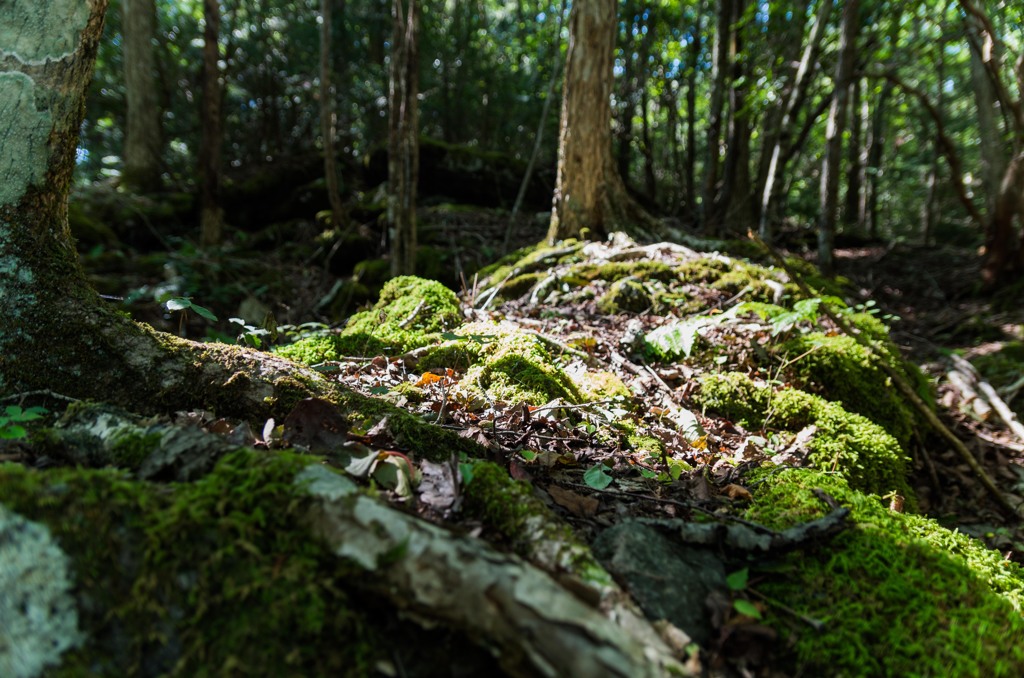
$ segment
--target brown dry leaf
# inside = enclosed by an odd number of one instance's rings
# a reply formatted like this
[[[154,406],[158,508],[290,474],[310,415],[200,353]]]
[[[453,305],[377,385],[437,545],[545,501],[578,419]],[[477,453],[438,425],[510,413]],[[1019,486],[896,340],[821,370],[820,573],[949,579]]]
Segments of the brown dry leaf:
[[[599,500],[592,496],[584,496],[571,490],[565,489],[556,485],[553,485],[547,488],[548,493],[556,503],[569,511],[575,515],[583,517],[589,517],[596,514],[599,504]]]
[[[752,494],[745,488],[736,484],[728,484],[722,488],[721,492],[731,500],[752,501]]]

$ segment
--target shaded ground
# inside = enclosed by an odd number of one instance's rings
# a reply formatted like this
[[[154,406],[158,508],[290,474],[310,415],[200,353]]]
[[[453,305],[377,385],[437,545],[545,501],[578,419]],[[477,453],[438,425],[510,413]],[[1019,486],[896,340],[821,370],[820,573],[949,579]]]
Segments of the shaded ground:
[[[951,353],[959,354],[978,365],[986,379],[1011,387],[1000,393],[1019,416],[1024,409],[1024,399],[1014,377],[1023,376],[1019,365],[1005,364],[1003,373],[991,369],[992,361],[978,358],[997,355],[1024,339],[1024,306],[1011,297],[987,298],[979,295],[980,260],[976,250],[946,246],[918,246],[901,244],[889,247],[870,247],[840,250],[836,253],[838,272],[853,282],[862,298],[875,300],[884,311],[898,317],[892,321],[892,336],[911,360],[923,367],[938,386],[942,417],[972,449],[988,471],[1007,490],[1019,494],[1024,483],[1024,441],[1012,434],[994,414],[979,419],[968,398],[948,380]],[[983,490],[954,453],[940,445],[923,451],[918,461],[919,485],[929,489],[920,496],[929,498],[925,510],[1000,549],[1018,561],[1024,559],[1024,534],[1018,524],[1006,521],[988,507]]]

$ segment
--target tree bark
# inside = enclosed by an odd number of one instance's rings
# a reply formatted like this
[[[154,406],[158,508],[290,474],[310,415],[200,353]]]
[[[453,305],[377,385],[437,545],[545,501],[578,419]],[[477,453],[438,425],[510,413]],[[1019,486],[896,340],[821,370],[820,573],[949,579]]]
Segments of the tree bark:
[[[122,184],[130,191],[144,193],[154,192],[160,189],[162,148],[161,115],[158,94],[154,41],[156,36],[157,18],[155,0],[124,0],[122,11],[123,59],[126,99],[126,127]]]
[[[835,79],[834,92],[827,125],[825,154],[822,163],[820,201],[821,206],[818,224],[818,264],[825,275],[832,275],[834,271],[833,252],[836,226],[840,160],[842,151],[842,137],[847,108],[849,88],[854,69],[855,43],[859,28],[859,0],[847,0],[843,13],[838,62]]]
[[[336,157],[336,128],[335,93],[332,84],[331,46],[332,20],[332,0],[321,0],[320,55],[320,91],[321,103],[320,118],[323,143],[325,180],[331,212],[333,226],[337,228],[342,224],[344,210],[340,196]]]
[[[630,198],[616,169],[611,150],[611,96],[613,80],[613,55],[617,28],[615,0],[595,0],[591,2],[573,4],[570,15],[570,32],[565,71],[559,141],[559,158],[552,214],[547,240],[551,242],[567,238],[601,239],[614,230],[623,230],[642,238],[657,237],[661,226]]]
[[[721,0],[719,8],[717,27],[715,35],[711,77],[712,87],[710,95],[706,141],[707,150],[702,205],[704,227],[711,233],[718,233],[721,227],[718,194],[720,182],[722,131],[729,72],[729,52],[734,19],[732,11],[735,3],[731,0]]]
[[[203,0],[204,19],[203,70],[203,96],[201,112],[202,135],[199,158],[201,183],[200,243],[203,247],[219,246],[223,239],[223,211],[220,205],[220,189],[222,166],[222,151],[221,90],[219,60],[220,10],[218,0]]]
[[[392,0],[392,45],[389,85],[389,180],[388,213],[391,254],[391,271],[393,276],[414,274],[415,270],[417,243],[416,210],[416,192],[419,172],[418,73],[419,62],[418,55],[419,12],[417,0]]]
[[[806,100],[809,81],[817,62],[817,58],[822,40],[831,12],[833,3],[825,0],[820,4],[799,65],[785,97],[783,117],[779,125],[779,132],[771,148],[771,155],[763,184],[759,214],[759,236],[767,242],[772,242],[773,201],[775,200],[780,178],[784,175],[785,159],[789,154],[792,142],[791,128],[796,114]]]
[[[848,149],[846,174],[847,178],[847,186],[843,211],[843,222],[846,227],[852,230],[862,230],[864,224],[859,221],[860,211],[859,207],[862,190],[863,164],[865,157],[863,139],[864,135],[862,114],[861,116],[862,100],[861,78],[857,77],[850,83],[850,136]]]

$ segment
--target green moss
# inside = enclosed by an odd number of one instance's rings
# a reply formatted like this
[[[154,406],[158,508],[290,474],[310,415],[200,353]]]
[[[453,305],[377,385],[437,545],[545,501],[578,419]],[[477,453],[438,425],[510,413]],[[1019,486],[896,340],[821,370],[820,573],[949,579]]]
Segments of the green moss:
[[[336,402],[345,418],[350,422],[354,433],[363,434],[378,426],[382,426],[401,449],[408,450],[414,456],[437,462],[444,462],[450,459],[452,454],[463,454],[472,458],[485,456],[485,449],[471,440],[460,436],[455,432],[434,425],[382,399],[347,391],[339,394]]]
[[[757,429],[768,427],[794,433],[813,425],[817,429],[807,444],[808,460],[815,468],[841,473],[856,489],[881,495],[894,491],[906,498],[910,507],[914,504],[913,493],[906,480],[907,460],[896,439],[879,426],[861,415],[849,412],[837,403],[791,388],[774,391],[769,386],[758,386],[748,376],[738,373],[728,373],[724,375],[709,375],[701,380],[701,390],[694,396],[697,403],[745,426]]]
[[[638,280],[630,278],[626,278],[615,281],[611,286],[597,301],[598,310],[603,314],[612,315],[625,312],[632,313],[639,313],[650,310],[655,306],[655,302],[651,294],[643,283]]]
[[[528,483],[512,479],[503,468],[490,462],[479,462],[472,465],[472,476],[464,491],[464,508],[467,514],[483,522],[485,529],[497,536],[516,553],[527,560],[543,559],[546,569],[553,565],[598,588],[608,587],[612,583],[609,575],[597,562],[586,545],[579,541],[569,526],[558,518],[546,504],[536,496]]]
[[[158,431],[148,433],[143,434],[135,433],[127,433],[123,435],[115,435],[110,442],[110,454],[112,461],[120,468],[137,469],[148,456],[159,446],[162,434]]]
[[[569,275],[577,277],[587,282],[597,280],[608,282],[615,282],[624,278],[630,277],[640,280],[659,280],[663,282],[669,282],[676,279],[676,272],[668,265],[660,261],[642,260],[640,261],[632,261],[610,262],[598,264],[584,263],[573,266],[569,269]]]
[[[278,354],[305,364],[314,364],[348,355],[397,355],[441,340],[440,332],[457,328],[463,319],[457,296],[438,282],[410,276],[401,276],[390,280],[384,285],[379,299],[372,309],[354,315],[340,334],[327,337],[312,337],[275,350]]]
[[[345,585],[346,566],[309,536],[301,523],[305,504],[293,482],[294,474],[310,462],[308,457],[243,450],[224,457],[211,474],[194,483],[166,486],[135,482],[114,471],[56,470],[38,473],[10,465],[0,467],[0,495],[6,505],[27,518],[47,524],[64,550],[72,556],[81,619],[90,639],[83,648],[65,656],[64,666],[53,675],[126,675],[140,672],[177,676],[257,673],[265,675],[365,675],[370,673],[372,656],[367,619],[352,609]]]
[[[479,360],[482,350],[482,344],[478,341],[460,338],[445,341],[434,347],[430,348],[417,364],[417,369],[422,372],[437,368],[450,368],[456,370],[464,370]]]
[[[531,290],[535,285],[546,277],[546,273],[536,272],[532,272],[513,277],[502,286],[499,296],[502,299],[509,300],[519,298]]]
[[[762,471],[746,518],[780,529],[823,516],[828,510],[812,491],[821,489],[850,509],[852,525],[825,544],[792,553],[758,575],[757,590],[803,615],[825,622],[821,633],[795,622],[793,616],[769,605],[766,621],[788,638],[778,648],[793,644],[791,674],[848,676],[907,675],[938,676],[1015,676],[1024,674],[1024,621],[1020,614],[1024,584],[1022,569],[965,535],[947,530],[930,519],[892,512],[876,500],[852,489],[839,477],[809,470],[778,469]]]
[[[904,447],[908,447],[916,422],[916,414],[891,382],[890,378],[878,365],[870,352],[852,337],[844,335],[831,336],[818,332],[795,337],[779,348],[789,364],[787,376],[798,387],[838,402],[847,410],[864,416],[881,426]],[[920,373],[906,368],[886,335],[885,340],[890,349],[889,365],[907,375],[911,383],[918,382],[919,389],[923,389],[924,383]],[[878,334],[878,328],[870,328],[863,317],[860,322],[868,332]]]
[[[589,401],[594,401],[615,398],[632,398],[632,393],[623,381],[616,374],[605,371],[582,371],[576,374],[571,375],[583,399]]]
[[[560,397],[571,403],[579,402],[582,396],[575,384],[557,364],[555,347],[536,335],[521,332],[499,333],[494,341],[483,346],[481,361],[468,370],[462,382],[469,387],[483,389],[492,398],[515,404],[522,402],[539,405]]]

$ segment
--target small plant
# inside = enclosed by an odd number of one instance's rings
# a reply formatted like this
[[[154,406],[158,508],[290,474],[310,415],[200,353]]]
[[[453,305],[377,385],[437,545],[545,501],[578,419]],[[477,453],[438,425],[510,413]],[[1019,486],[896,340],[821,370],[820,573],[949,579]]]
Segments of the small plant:
[[[184,326],[187,319],[188,311],[192,311],[201,317],[211,322],[215,322],[219,319],[209,310],[192,302],[191,298],[187,297],[172,297],[163,302],[168,311],[173,312],[180,312],[179,331],[179,335],[183,334]]]
[[[748,589],[748,585],[749,571],[747,567],[727,575],[726,583],[731,593],[733,609],[738,613],[754,619],[761,619],[762,615],[760,610],[756,605],[746,598],[737,597]]]
[[[240,325],[243,331],[237,336],[236,343],[248,346],[253,348],[260,349],[275,342],[277,335],[277,328],[273,321],[273,317],[269,316],[263,327],[248,324],[243,318],[229,318],[230,322]]]
[[[27,431],[21,424],[39,419],[48,412],[45,408],[36,406],[25,409],[19,406],[7,406],[0,418],[0,439],[21,439],[27,436]]]

